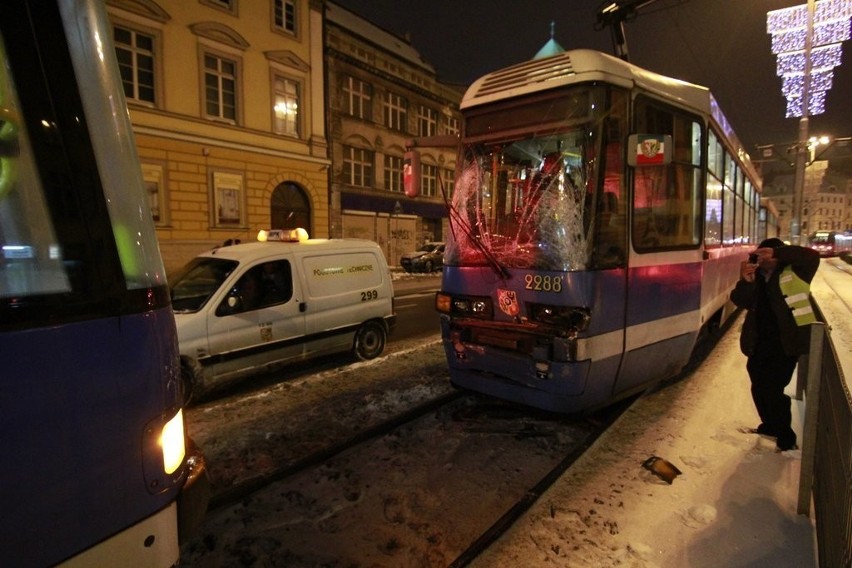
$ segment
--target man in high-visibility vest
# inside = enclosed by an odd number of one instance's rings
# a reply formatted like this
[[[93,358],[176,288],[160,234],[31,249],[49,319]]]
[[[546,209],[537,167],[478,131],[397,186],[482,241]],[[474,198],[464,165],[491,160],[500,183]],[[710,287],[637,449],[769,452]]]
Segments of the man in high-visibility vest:
[[[791,427],[791,400],[783,391],[790,382],[799,357],[808,352],[811,323],[816,321],[810,301],[810,284],[819,266],[820,256],[815,250],[805,247],[785,245],[780,239],[772,238],[763,241],[741,266],[741,277],[731,295],[734,305],[748,310],[740,339],[741,350],[748,357],[747,368],[751,382],[751,394],[762,424],[749,431],[776,438],[777,451],[796,449],[796,434]]]

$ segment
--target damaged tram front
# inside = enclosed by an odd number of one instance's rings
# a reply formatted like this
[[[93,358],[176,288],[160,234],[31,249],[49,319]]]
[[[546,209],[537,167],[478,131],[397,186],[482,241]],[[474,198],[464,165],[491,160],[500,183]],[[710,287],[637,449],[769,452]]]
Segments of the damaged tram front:
[[[453,195],[448,197],[450,232],[445,253],[442,287],[436,298],[451,381],[457,386],[548,410],[571,413],[602,406],[676,373],[687,363],[701,326],[718,313],[737,274],[718,276],[718,291],[702,287],[708,267],[719,264],[702,249],[705,151],[712,98],[706,89],[656,75],[604,54],[581,50],[519,65],[484,76],[470,87],[461,105],[465,122]]]
[[[627,132],[627,93],[604,86],[573,87],[513,104],[488,106],[467,115],[462,165],[457,176],[450,214],[451,237],[446,248],[444,277],[437,308],[442,312],[442,332],[453,384],[551,410],[575,409],[586,392],[597,389],[589,383],[593,353],[584,352],[581,338],[601,335],[621,327],[625,279],[626,221],[622,175],[622,146],[618,143]],[[613,357],[607,374],[614,377],[619,357]],[[620,355],[621,341],[610,346],[611,355]],[[595,397],[608,397],[608,388]]]

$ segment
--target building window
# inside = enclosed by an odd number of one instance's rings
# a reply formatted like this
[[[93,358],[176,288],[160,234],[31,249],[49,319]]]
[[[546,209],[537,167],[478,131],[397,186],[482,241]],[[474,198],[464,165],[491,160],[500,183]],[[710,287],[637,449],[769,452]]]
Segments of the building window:
[[[451,115],[444,115],[443,120],[444,133],[448,135],[459,135],[460,133],[459,119]]]
[[[438,174],[438,170],[437,166],[425,164],[421,164],[421,195],[429,197],[433,197],[437,195]]]
[[[444,169],[442,178],[443,190],[447,197],[453,196],[454,186],[454,171],[451,169]]]
[[[245,225],[243,199],[244,201],[243,176],[239,174],[220,172],[213,172],[212,177],[214,213],[213,223],[215,227],[236,227]]]
[[[143,33],[120,26],[113,26],[113,35],[116,54],[125,95],[128,100],[155,104],[155,68],[154,37]]]
[[[275,29],[284,32],[295,35],[297,31],[296,2],[292,0],[273,0],[273,23]]]
[[[200,0],[200,3],[208,6],[222,10],[229,13],[233,15],[237,15],[238,4],[238,0]]]
[[[204,58],[205,111],[208,118],[225,120],[236,124],[237,104],[237,62],[206,52]]]
[[[164,168],[160,165],[144,163],[141,166],[144,184],[153,220],[157,226],[166,225],[168,221],[166,213],[165,184],[163,177]]]
[[[372,89],[371,85],[354,77],[348,76],[345,81],[343,89],[346,99],[346,109],[347,114],[353,117],[364,120],[370,120],[372,117],[371,109]]]
[[[274,133],[298,137],[300,133],[299,123],[300,91],[298,83],[281,76],[274,76],[274,91],[273,95],[274,105],[273,109],[274,119]]]
[[[408,102],[401,96],[391,92],[386,92],[384,102],[384,121],[387,128],[404,132],[406,129]]]
[[[420,104],[418,111],[418,130],[419,136],[433,136],[437,134],[438,115],[437,111],[429,107]]]
[[[384,160],[384,189],[393,192],[403,192],[403,158],[398,156],[385,155]]]
[[[355,186],[367,187],[371,187],[373,182],[373,152],[359,148],[344,146],[344,152],[343,171],[344,183]]]

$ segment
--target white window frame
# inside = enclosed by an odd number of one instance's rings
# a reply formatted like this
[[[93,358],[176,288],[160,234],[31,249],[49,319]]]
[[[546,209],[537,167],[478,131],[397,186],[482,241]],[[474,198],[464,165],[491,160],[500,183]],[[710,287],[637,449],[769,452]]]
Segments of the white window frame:
[[[404,191],[403,182],[403,165],[404,161],[402,157],[388,154],[384,155],[384,186],[385,190],[396,193],[401,193]]]
[[[295,36],[298,35],[298,8],[297,3],[293,0],[272,0],[271,4],[273,29],[286,34]]]
[[[419,136],[433,136],[437,134],[438,120],[438,111],[430,107],[421,104],[418,108],[418,128]]]
[[[445,114],[443,118],[443,124],[444,134],[451,135],[460,135],[460,120],[456,116]]]
[[[215,171],[211,175],[211,179],[213,198],[212,223],[214,227],[222,227],[227,228],[242,227],[246,225],[246,213],[244,183],[243,175],[231,172]]]
[[[442,178],[444,190],[449,198],[454,194],[454,175],[455,173],[453,169],[446,169],[446,168],[442,170],[443,172],[443,178]]]
[[[428,164],[421,164],[421,195],[428,197],[433,197],[437,195],[438,173],[438,168],[436,165]]]
[[[122,21],[116,21],[111,23],[111,30],[117,58],[119,51],[129,53],[132,61],[130,67],[132,74],[132,94],[128,95],[125,90],[125,95],[128,102],[154,107],[158,105],[160,98],[159,92],[160,80],[160,63],[158,58],[160,38],[157,32],[145,29],[141,29],[136,26],[128,24]],[[151,58],[151,65],[152,85],[150,85],[152,101],[140,97],[140,69],[139,60],[143,57]],[[119,43],[115,37],[116,27],[131,33],[131,44]],[[149,38],[152,46],[150,50],[139,47],[137,40],[140,35]],[[122,85],[125,85],[124,79],[122,75]]]
[[[346,102],[346,113],[350,116],[363,120],[371,120],[372,87],[369,83],[352,76],[346,76],[344,83],[343,90]]]
[[[300,138],[302,130],[301,124],[302,90],[301,82],[280,73],[273,73],[272,85],[273,115],[273,130],[276,134]]]
[[[203,114],[207,119],[226,122],[230,124],[239,124],[241,86],[240,82],[241,70],[241,61],[237,58],[205,48],[201,54],[201,89]],[[208,112],[208,95],[207,80],[208,76],[216,78],[216,89],[218,113],[212,114]],[[228,81],[233,83],[233,117],[227,116],[225,112],[225,85]],[[207,68],[207,57],[215,60],[217,64],[215,69]],[[223,63],[227,63],[233,66],[233,73],[223,69]]]
[[[391,91],[386,91],[383,102],[385,126],[389,129],[405,132],[407,127],[408,101],[400,95]]]
[[[146,191],[149,206],[150,206],[152,217],[156,226],[164,226],[168,225],[169,221],[166,192],[165,171],[164,165],[148,163],[141,163],[142,176]]]
[[[354,186],[361,187],[372,187],[373,182],[374,154],[371,150],[350,146],[344,146],[343,151],[344,156],[343,165],[343,171],[344,183]]]

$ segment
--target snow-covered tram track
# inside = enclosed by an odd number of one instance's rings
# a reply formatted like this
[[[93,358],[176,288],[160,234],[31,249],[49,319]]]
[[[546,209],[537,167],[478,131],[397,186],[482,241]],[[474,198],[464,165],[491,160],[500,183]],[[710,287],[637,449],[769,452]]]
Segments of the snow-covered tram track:
[[[448,383],[441,344],[421,341],[420,346],[371,365],[356,364],[316,377],[298,378],[262,393],[222,400],[191,409],[188,419],[190,431],[204,446],[214,479],[213,505],[198,536],[183,546],[181,566],[242,565],[285,566],[464,566],[503,532],[571,465],[606,427],[617,408],[586,418],[556,415],[456,391]]]
[[[394,430],[460,398],[465,395],[458,391],[453,391],[419,405],[391,418],[364,430],[355,432],[352,436],[326,447],[322,448],[294,461],[265,470],[262,475],[245,480],[230,487],[221,489],[211,497],[208,512],[235,505],[271,484],[315,467],[365,442],[393,432]]]
[[[613,407],[591,419],[559,416],[501,402],[477,395],[451,392],[366,430],[354,433],[349,439],[278,469],[267,469],[263,476],[218,493],[199,538],[185,549],[183,566],[233,565],[340,566],[464,566],[504,532],[590,445],[622,409]]]

